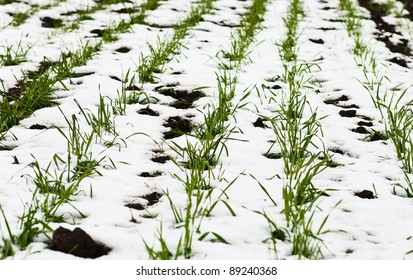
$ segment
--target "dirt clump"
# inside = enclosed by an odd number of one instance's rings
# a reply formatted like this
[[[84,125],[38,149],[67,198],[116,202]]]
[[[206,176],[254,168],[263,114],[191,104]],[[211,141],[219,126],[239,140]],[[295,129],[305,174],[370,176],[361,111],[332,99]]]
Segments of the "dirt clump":
[[[58,28],[63,26],[63,20],[61,19],[57,19],[46,16],[47,17],[43,17],[40,19],[42,22],[41,26],[47,28]]]
[[[58,251],[66,253],[71,254],[78,257],[95,259],[102,256],[107,254],[111,249],[104,245],[95,241],[83,230],[77,227],[72,231],[63,227],[59,227],[54,231],[52,239],[53,246],[52,249]]]
[[[356,110],[342,110],[339,112],[340,116],[345,117],[351,118],[356,117]]]
[[[354,195],[363,199],[374,199],[376,198],[373,193],[372,191],[368,190],[362,190],[364,191],[354,193]]]

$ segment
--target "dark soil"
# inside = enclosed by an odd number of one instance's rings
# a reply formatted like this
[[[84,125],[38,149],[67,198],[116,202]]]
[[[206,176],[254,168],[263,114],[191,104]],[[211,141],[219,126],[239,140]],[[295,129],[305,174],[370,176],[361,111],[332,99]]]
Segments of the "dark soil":
[[[280,153],[268,153],[263,155],[265,156],[265,157],[269,159],[280,159],[282,158],[282,154]]]
[[[40,19],[42,22],[41,26],[47,28],[59,28],[63,26],[63,20],[61,19],[56,19],[49,17],[44,17]]]
[[[167,121],[164,124],[165,127],[167,127],[171,128],[171,130],[167,132],[164,133],[164,138],[166,139],[170,139],[175,138],[187,133],[190,133],[192,129],[192,125],[190,121],[186,119],[184,119],[178,116],[173,116],[175,117],[169,117]]]
[[[256,127],[265,128],[266,126],[264,122],[265,120],[260,117],[258,117],[256,121],[253,123],[254,127]]]
[[[155,116],[159,116],[159,113],[153,110],[148,107],[144,108],[143,108],[137,111],[137,113],[144,115]]]
[[[371,142],[378,141],[386,140],[386,137],[383,135],[375,131],[370,135],[370,136],[368,140],[369,141]]]
[[[286,239],[286,234],[281,229],[277,228],[276,230],[272,231],[272,233],[271,234],[274,239],[279,239],[277,240],[285,241]]]
[[[143,210],[147,208],[149,206],[151,206],[159,202],[159,200],[163,195],[162,193],[156,192],[152,192],[152,193],[142,196],[140,196],[138,197],[144,199],[148,202],[144,205],[139,203],[129,203],[124,206],[126,207],[137,210]]]
[[[139,203],[129,203],[124,205],[125,207],[137,210],[144,210],[145,208],[145,206]]]
[[[340,116],[345,117],[352,118],[356,116],[356,110],[342,110],[339,112]]]
[[[37,124],[33,124],[35,125],[31,125],[29,128],[29,129],[38,130],[48,129],[48,127],[43,125]]]
[[[386,12],[384,8],[380,4],[372,2],[371,0],[359,0],[359,5],[370,11],[371,18],[376,24],[377,28],[380,32],[376,34],[377,40],[384,42],[386,46],[391,52],[395,53],[399,53],[407,56],[411,56],[411,50],[406,39],[401,39],[398,43],[394,43],[390,38],[395,34],[401,36],[403,35],[398,31],[396,26],[388,23],[383,20],[383,16],[386,16]],[[406,61],[402,59],[393,59],[392,63],[393,62],[405,67],[407,66]]]
[[[170,83],[163,85],[156,86],[154,89],[154,91],[158,92],[163,89],[171,88],[176,87],[180,85],[179,82],[174,82],[176,83]]]
[[[374,120],[370,117],[363,115],[357,115],[357,117],[366,121],[371,121]]]
[[[333,147],[335,148],[330,148],[329,151],[330,151],[337,154],[344,155],[345,153],[344,151],[337,147]]]
[[[156,155],[158,156],[153,156],[155,157],[151,158],[151,161],[158,163],[164,164],[165,163],[170,160],[169,156],[162,156]]]
[[[328,99],[323,102],[326,104],[337,105],[339,102],[344,101],[348,101],[349,99],[349,97],[345,95],[343,95],[339,97],[334,99]]]
[[[368,190],[364,190],[360,192],[356,192],[354,195],[363,199],[374,199],[376,198],[373,193],[373,192]]]
[[[143,90],[139,87],[135,85],[128,85],[130,86],[126,87],[126,90],[131,91],[139,91]]]
[[[18,86],[14,86],[16,87],[9,88],[7,92],[1,92],[2,95],[7,98],[11,100],[17,99],[21,97],[23,94],[22,89]]]
[[[13,163],[11,164],[20,164],[19,160],[18,160],[17,156],[13,156]]]
[[[113,12],[121,14],[130,14],[135,13],[139,11],[140,10],[132,8],[128,7],[130,8],[122,8],[117,10],[113,10]]]
[[[54,231],[52,239],[53,246],[52,249],[58,251],[74,255],[79,257],[96,259],[97,258],[107,254],[111,249],[106,246],[95,241],[84,231],[77,227],[72,231],[63,227],[59,227]]]
[[[188,109],[192,107],[193,102],[191,102],[184,100],[178,100],[169,105],[177,109]]]
[[[94,29],[89,32],[96,35],[96,37],[103,37],[104,34],[106,30],[102,29]]]
[[[121,82],[123,81],[119,78],[115,76],[111,75],[109,77],[114,80]]]
[[[121,47],[117,49],[114,51],[121,53],[129,53],[127,52],[131,51],[131,49],[127,47]]]
[[[354,104],[346,105],[341,105],[339,104],[335,106],[346,109],[351,109],[351,108],[355,109],[359,109],[360,107],[358,105]]]
[[[363,126],[372,127],[373,126],[373,122],[359,121],[358,124],[359,126]]]
[[[142,196],[139,197],[148,201],[148,202],[147,206],[151,206],[159,202],[159,200],[163,195],[163,193],[156,192],[152,192],[152,193]]]
[[[28,71],[28,75],[29,79],[33,79],[43,74],[52,67],[58,64],[60,62],[45,60],[41,62],[40,61],[39,67],[34,71]]]
[[[241,27],[242,25],[238,23],[235,23],[227,22],[223,20],[222,20],[218,22],[213,21],[209,21],[215,24],[223,27],[236,28]]]
[[[317,28],[318,30],[327,31],[337,30],[337,28],[333,27],[319,27],[321,28]]]
[[[67,16],[76,15],[78,14],[82,11],[77,10],[75,11],[70,11],[63,13],[59,14],[63,16]]]
[[[152,178],[161,176],[163,173],[161,171],[158,171],[154,172],[143,172],[140,174],[138,175],[141,177],[148,178]]]
[[[332,7],[326,6],[321,9],[323,10],[327,10],[325,11],[335,9],[335,7]]]
[[[398,1],[403,3],[405,8],[405,9],[409,11],[409,16],[410,20],[412,20],[413,22],[413,1],[411,0],[398,0]]]
[[[309,39],[310,41],[316,44],[324,44],[324,40],[320,39]]]
[[[278,89],[282,89],[283,88],[279,85],[275,85],[271,87],[271,89],[278,90]]]
[[[365,127],[361,126],[360,126],[356,128],[351,130],[353,132],[361,134],[369,134],[369,132]]]
[[[177,89],[179,90],[169,87],[158,87],[154,89],[159,93],[163,95],[172,97],[178,100],[172,104],[173,107],[182,109],[186,109],[191,107],[193,103],[194,102],[202,97],[206,96],[205,95],[202,91],[198,90],[185,90]]]
[[[92,75],[96,73],[94,72],[85,72],[81,73],[75,72],[77,73],[72,73],[71,76],[73,78],[80,78],[82,77]]]
[[[388,61],[399,65],[403,67],[408,68],[407,61],[405,59],[397,57],[395,57],[393,58],[388,60]]]
[[[332,160],[328,160],[326,163],[326,166],[332,168],[336,168],[342,166],[344,166],[344,164],[341,164]]]

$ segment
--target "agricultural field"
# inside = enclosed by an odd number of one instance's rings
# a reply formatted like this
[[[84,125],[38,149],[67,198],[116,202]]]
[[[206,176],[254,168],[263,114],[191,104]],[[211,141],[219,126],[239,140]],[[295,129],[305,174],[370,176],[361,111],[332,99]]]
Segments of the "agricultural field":
[[[29,0],[0,0],[0,259],[63,260],[84,258],[122,260],[174,259],[213,260],[281,259],[392,260],[413,259],[413,65],[413,1],[407,0]]]

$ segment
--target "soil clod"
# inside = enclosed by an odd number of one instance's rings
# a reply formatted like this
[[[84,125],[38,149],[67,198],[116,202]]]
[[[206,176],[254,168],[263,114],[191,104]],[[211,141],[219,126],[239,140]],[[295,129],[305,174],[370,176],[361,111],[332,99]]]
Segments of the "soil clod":
[[[356,116],[356,110],[342,110],[339,112],[340,116],[345,117],[352,118]]]
[[[365,127],[361,126],[360,126],[356,128],[351,130],[353,132],[361,134],[369,134],[369,132]]]
[[[368,190],[364,190],[360,192],[356,192],[354,195],[363,199],[374,199],[376,198],[373,193],[372,191]]]
[[[125,207],[137,210],[144,210],[145,208],[145,206],[139,203],[129,203],[124,205]]]
[[[323,102],[326,104],[337,105],[339,102],[344,101],[348,101],[349,99],[349,97],[345,95],[343,95],[339,97],[334,99],[328,99]]]
[[[8,88],[10,89],[6,92],[2,92],[5,96],[6,97],[11,99],[13,99],[11,100],[20,98],[23,94],[22,89],[18,86],[14,86],[16,87]]]
[[[163,164],[170,160],[169,156],[155,156],[150,160],[154,162]]]
[[[191,107],[193,103],[194,102],[202,97],[206,96],[205,95],[202,91],[198,90],[187,90],[177,89],[166,87],[167,88],[163,87],[159,88],[155,88],[155,90],[159,93],[163,95],[169,96],[178,100],[172,104],[173,107],[181,109],[186,109]]]
[[[143,172],[140,174],[138,175],[141,177],[148,178],[152,178],[161,176],[163,173],[161,171],[158,171],[154,172]]]
[[[282,158],[282,154],[280,153],[268,153],[264,154],[265,157],[269,159],[280,159]]]
[[[77,227],[72,231],[63,227],[59,227],[54,231],[52,239],[53,245],[54,250],[74,255],[79,257],[86,258],[90,258],[94,259],[102,256],[107,254],[111,249],[106,246],[95,241],[83,230]]]
[[[184,119],[178,116],[174,116],[176,117],[169,117],[164,126],[167,127],[171,128],[171,130],[164,133],[164,138],[166,139],[170,139],[175,138],[187,133],[190,133],[192,129],[192,125],[190,121],[186,119]]]
[[[47,28],[58,28],[63,26],[63,20],[61,19],[55,19],[47,16],[40,19],[42,22],[41,26]]]
[[[20,164],[19,160],[18,160],[17,156],[13,156],[13,163],[11,164]]]
[[[155,116],[159,116],[159,113],[153,110],[148,107],[144,108],[143,108],[137,111],[137,113],[144,115]]]
[[[402,58],[396,57],[392,57],[394,58],[387,60],[390,62],[397,64],[402,67],[409,68],[406,60]]]
[[[324,44],[324,40],[320,39],[312,39],[310,38],[309,40],[314,43],[317,44]]]
[[[129,53],[127,52],[131,51],[131,49],[127,47],[121,47],[117,49],[114,51],[121,53]]]
[[[103,37],[103,36],[105,32],[105,30],[103,29],[94,29],[90,31],[90,33],[96,35],[96,37]]]
[[[337,147],[333,147],[335,148],[330,148],[329,151],[330,151],[337,154],[344,155],[345,153],[343,150]]]
[[[376,131],[374,131],[370,136],[369,141],[372,142],[377,141],[386,140],[386,137],[382,134]]]
[[[152,192],[152,193],[142,196],[139,197],[148,201],[148,202],[147,206],[151,206],[159,202],[159,200],[163,195],[162,193],[156,192]]]
[[[264,119],[263,119],[260,117],[258,117],[256,121],[253,123],[254,127],[256,127],[265,128],[266,126],[264,123]]]
[[[122,82],[122,80],[116,76],[110,75],[109,77],[114,80],[121,82]]]
[[[30,129],[35,130],[40,130],[47,129],[48,127],[44,125],[36,124],[32,125],[28,128]]]
[[[358,123],[359,126],[363,126],[372,127],[373,125],[373,123],[372,122],[360,121]]]

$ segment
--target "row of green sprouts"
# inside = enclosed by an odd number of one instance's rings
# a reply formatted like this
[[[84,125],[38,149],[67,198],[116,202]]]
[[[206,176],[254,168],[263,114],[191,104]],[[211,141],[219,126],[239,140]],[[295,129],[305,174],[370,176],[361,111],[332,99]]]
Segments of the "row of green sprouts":
[[[357,63],[362,68],[364,75],[364,79],[360,81],[371,97],[373,104],[378,110],[381,116],[381,121],[384,126],[384,139],[389,139],[393,142],[397,156],[401,163],[401,167],[405,175],[406,183],[404,186],[398,184],[397,186],[402,188],[408,197],[413,197],[413,187],[411,183],[410,176],[413,172],[413,142],[412,133],[413,127],[412,100],[408,99],[409,86],[401,84],[388,88],[392,80],[380,71],[376,55],[363,39],[362,34],[362,27],[361,12],[355,2],[348,0],[340,0],[340,8],[345,12],[343,17],[346,29],[355,42],[352,50]]]
[[[282,158],[284,165],[284,174],[278,176],[283,182],[282,196],[284,205],[282,211],[286,223],[283,227],[268,210],[257,211],[268,221],[270,230],[270,237],[267,239],[272,241],[272,247],[277,257],[278,242],[292,242],[292,254],[298,258],[317,259],[323,257],[322,248],[324,244],[322,237],[326,232],[324,228],[328,216],[315,228],[315,216],[319,208],[317,204],[320,197],[327,194],[315,186],[312,181],[317,175],[327,168],[330,161],[329,156],[322,142],[322,129],[317,111],[313,111],[307,100],[307,93],[316,92],[316,85],[312,81],[312,68],[320,68],[317,64],[308,63],[299,59],[299,51],[298,40],[301,33],[300,24],[305,16],[303,1],[299,0],[292,0],[284,18],[285,28],[285,34],[283,39],[277,43],[280,58],[285,72],[276,79],[284,83],[286,87],[277,93],[271,91],[272,96],[269,102],[276,102],[278,108],[272,116],[262,116],[272,123],[275,139],[266,154],[269,157]],[[268,195],[275,209],[278,204],[270,195],[267,188],[260,184],[261,188]]]
[[[50,223],[69,223],[86,216],[73,204],[80,193],[93,197],[93,185],[85,186],[87,177],[94,176],[102,176],[102,169],[115,169],[116,165],[110,158],[104,155],[105,150],[113,148],[120,149],[126,147],[127,140],[131,135],[124,138],[120,136],[116,128],[115,121],[116,115],[125,115],[127,104],[135,103],[137,94],[135,90],[129,91],[134,84],[134,76],[128,71],[122,83],[122,88],[116,99],[100,96],[96,113],[82,106],[76,101],[81,116],[88,129],[82,129],[81,121],[75,113],[69,117],[59,108],[68,126],[67,130],[58,127],[54,127],[66,141],[67,145],[66,154],[55,154],[45,168],[36,158],[29,166],[32,170],[26,177],[35,187],[32,191],[32,200],[24,204],[24,213],[18,217],[19,231],[14,232],[2,207],[0,208],[6,228],[6,235],[2,230],[2,243],[0,247],[0,259],[13,256],[16,250],[26,250],[31,243],[42,240],[50,245],[50,234],[53,230]],[[85,64],[100,48],[103,42],[99,42],[94,45],[87,43],[81,46],[78,50],[62,54],[58,62],[53,63],[45,60],[43,65],[47,66],[35,72],[25,73],[23,79],[18,82],[19,94],[12,95],[3,86],[3,95],[0,104],[0,132],[3,140],[8,134],[8,129],[15,125],[19,124],[20,120],[29,116],[36,110],[57,104],[53,94],[59,87],[68,90],[63,81],[71,77],[74,68]],[[153,9],[157,7],[158,0],[149,0],[143,4],[142,10]]]
[[[254,0],[246,13],[241,19],[242,26],[234,31],[231,35],[230,49],[221,51],[217,54],[218,64],[218,70],[216,74],[217,84],[217,101],[209,103],[200,111],[203,115],[203,122],[196,126],[191,134],[186,136],[185,146],[175,141],[166,144],[173,150],[176,156],[171,158],[183,175],[174,174],[175,178],[179,180],[185,188],[186,196],[186,202],[183,208],[177,205],[168,190],[165,191],[173,213],[175,225],[173,229],[182,229],[182,233],[173,250],[169,242],[164,236],[162,223],[157,235],[157,245],[150,246],[145,242],[148,251],[151,259],[177,259],[183,257],[188,259],[195,255],[192,249],[195,237],[199,242],[208,239],[215,242],[229,243],[221,233],[213,231],[204,230],[202,226],[205,220],[213,219],[213,209],[221,203],[229,211],[230,215],[235,216],[235,212],[228,202],[229,197],[226,192],[235,182],[236,178],[230,181],[224,177],[225,169],[219,159],[228,155],[227,142],[231,139],[231,135],[237,130],[230,122],[237,110],[243,106],[242,101],[251,93],[251,89],[245,90],[243,98],[233,105],[238,80],[237,75],[241,65],[248,62],[250,45],[254,42],[254,37],[260,26],[265,9],[266,0]]]
[[[369,94],[375,107],[379,111],[381,118],[381,122],[384,126],[383,139],[391,139],[404,176],[404,183],[398,183],[394,184],[393,193],[413,198],[413,180],[412,182],[413,171],[413,102],[408,96],[411,85],[407,86],[403,84],[391,86],[391,79],[381,71],[373,49],[363,40],[362,29],[362,12],[355,1],[349,0],[340,0],[340,7],[343,13],[343,21],[349,36],[353,38],[354,44],[352,51],[358,66],[363,70],[364,76],[360,81]],[[395,9],[393,1],[387,1],[388,9]],[[413,253],[412,251],[407,253]]]

